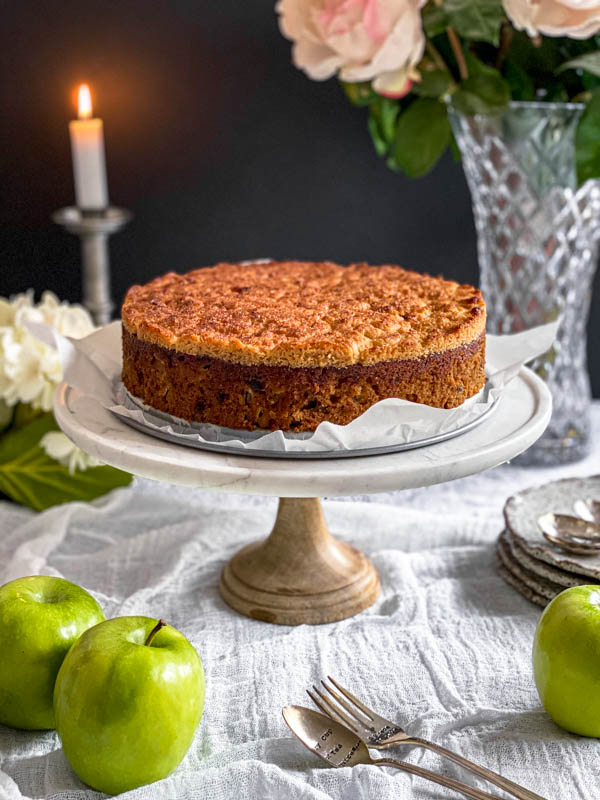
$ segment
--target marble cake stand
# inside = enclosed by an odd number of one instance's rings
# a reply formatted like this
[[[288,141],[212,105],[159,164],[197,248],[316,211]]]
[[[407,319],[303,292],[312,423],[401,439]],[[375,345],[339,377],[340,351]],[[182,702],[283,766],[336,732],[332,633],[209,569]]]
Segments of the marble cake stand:
[[[280,497],[275,526],[266,540],[252,543],[237,553],[222,572],[220,588],[224,600],[241,614],[279,624],[326,623],[352,616],[372,604],[379,593],[379,577],[372,563],[363,553],[331,536],[323,518],[319,497],[364,494],[419,487],[449,481],[494,467],[520,454],[538,439],[548,424],[551,412],[551,396],[545,384],[532,372],[524,368],[506,389],[495,412],[479,426],[451,440],[415,450],[377,456],[322,460],[256,458],[204,451],[163,441],[131,428],[95,402],[77,403],[79,392],[63,383],[57,391],[54,411],[59,426],[78,446],[102,461],[138,476],[200,488]]]

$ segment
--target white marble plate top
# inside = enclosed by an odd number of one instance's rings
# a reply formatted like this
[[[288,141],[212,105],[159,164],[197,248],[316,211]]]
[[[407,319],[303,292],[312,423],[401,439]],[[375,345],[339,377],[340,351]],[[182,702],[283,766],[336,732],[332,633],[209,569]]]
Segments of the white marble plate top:
[[[64,432],[85,451],[108,464],[146,478],[200,488],[283,497],[330,497],[408,489],[453,480],[502,464],[525,450],[540,437],[549,421],[552,407],[551,395],[544,382],[528,369],[523,369],[504,391],[497,411],[478,427],[454,439],[419,449],[385,455],[330,460],[283,460],[207,452],[166,442],[131,428],[98,404],[74,411],[71,404],[79,392],[63,382],[59,387],[53,404],[56,420]]]
[[[510,460],[533,444],[546,429],[551,413],[551,395],[544,382],[525,367],[505,389],[496,412],[476,428],[454,439],[419,449],[391,454],[331,460],[285,460],[223,454],[193,449],[157,439],[128,426],[98,404],[75,410],[72,402],[79,392],[63,382],[56,392],[54,410],[59,427],[80,447],[99,460],[136,475],[171,483],[248,494],[287,497],[318,497],[376,493],[441,483],[479,472]]]

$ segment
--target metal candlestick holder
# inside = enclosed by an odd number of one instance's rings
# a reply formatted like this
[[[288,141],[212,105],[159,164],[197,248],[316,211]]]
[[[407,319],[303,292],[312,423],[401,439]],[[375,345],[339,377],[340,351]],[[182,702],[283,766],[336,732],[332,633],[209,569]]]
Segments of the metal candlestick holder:
[[[65,207],[55,212],[52,216],[53,221],[61,226],[70,233],[79,236],[81,241],[83,298],[83,304],[90,312],[96,325],[103,325],[110,322],[114,305],[111,296],[110,264],[108,246],[108,237],[122,229],[130,220],[132,215],[128,210],[110,206],[103,213],[88,214],[75,207]]]

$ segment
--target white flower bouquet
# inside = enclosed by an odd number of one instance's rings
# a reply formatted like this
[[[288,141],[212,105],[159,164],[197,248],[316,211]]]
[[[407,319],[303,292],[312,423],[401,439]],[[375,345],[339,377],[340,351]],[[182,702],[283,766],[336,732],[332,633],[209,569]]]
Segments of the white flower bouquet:
[[[277,0],[281,32],[293,42],[293,63],[315,81],[338,76],[351,103],[369,108],[369,128],[376,151],[391,167],[415,178],[429,171],[449,145],[456,152],[447,113],[449,104],[464,115],[499,115],[508,108],[510,101],[581,102],[588,105],[579,123],[576,146],[579,183],[600,176],[600,0]]]
[[[45,323],[63,335],[79,339],[95,330],[88,312],[82,307],[60,302],[51,292],[45,292],[37,305],[31,291],[10,299],[0,298],[0,494],[38,511],[71,500],[90,500],[132,480],[130,475],[99,463],[71,442],[57,427],[52,411],[54,393],[63,376],[57,352],[43,343],[28,331],[26,322]]]

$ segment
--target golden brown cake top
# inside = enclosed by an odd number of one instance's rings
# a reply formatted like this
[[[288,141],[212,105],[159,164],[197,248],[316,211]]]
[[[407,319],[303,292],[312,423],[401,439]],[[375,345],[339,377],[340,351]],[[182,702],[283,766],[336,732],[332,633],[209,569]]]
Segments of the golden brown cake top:
[[[140,339],[185,353],[204,355],[245,364],[264,364],[312,367],[330,365],[370,364],[387,360],[414,358],[457,347],[475,340],[485,329],[485,304],[478,288],[402,269],[396,265],[375,266],[359,263],[344,267],[330,262],[317,263],[289,261],[245,264],[222,264],[181,275],[171,272],[144,285],[130,287],[123,304],[122,317],[125,327]]]

